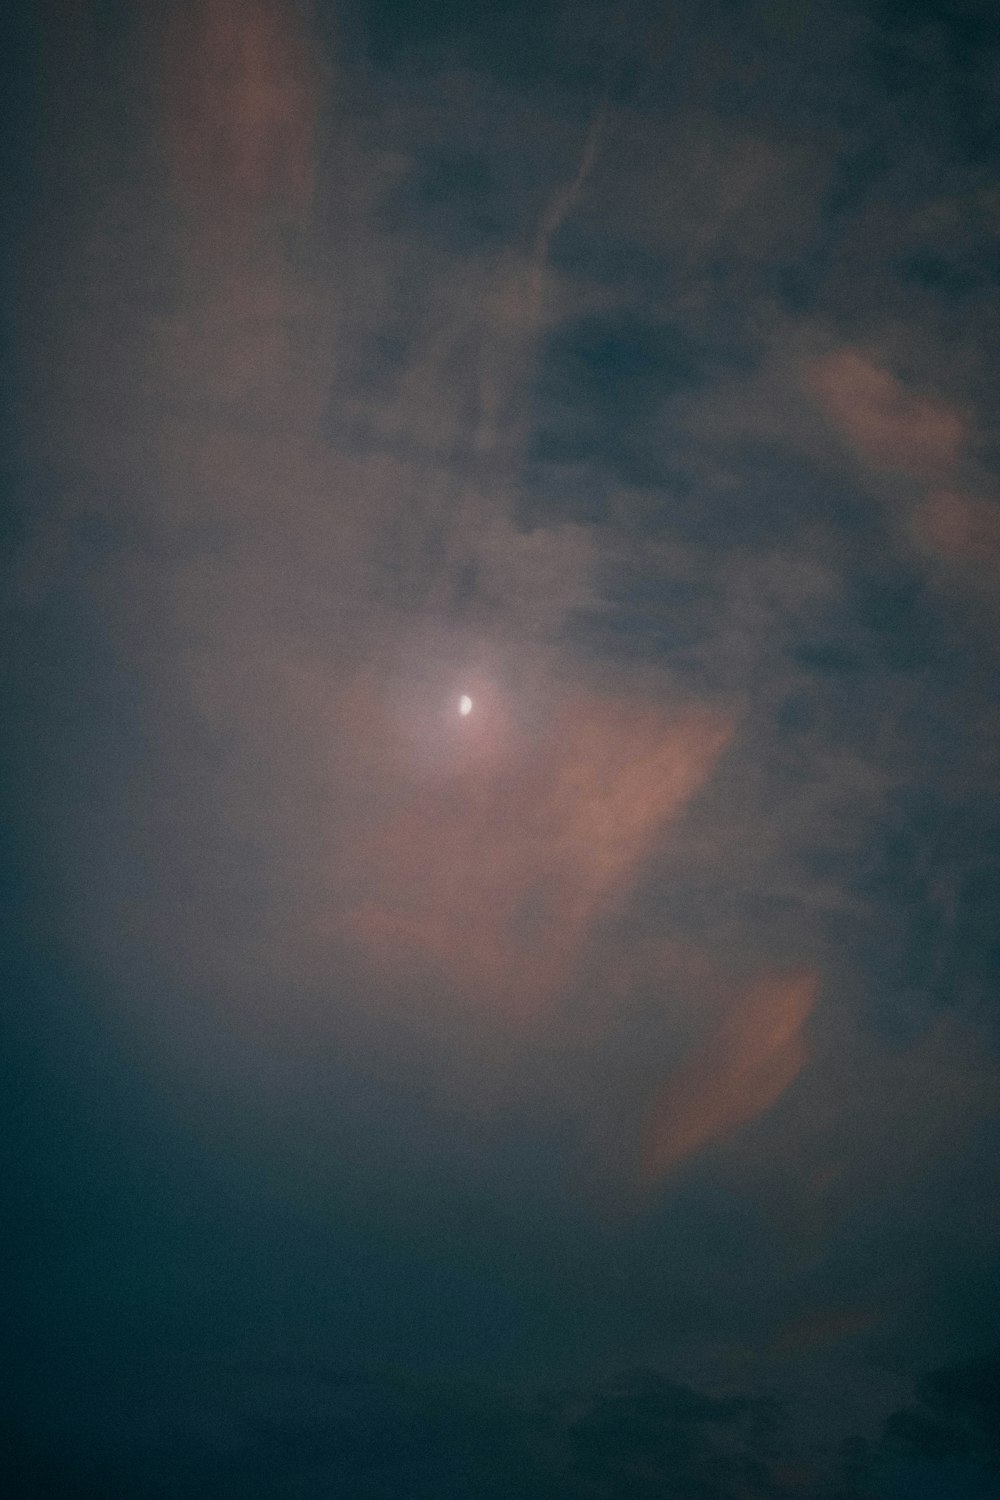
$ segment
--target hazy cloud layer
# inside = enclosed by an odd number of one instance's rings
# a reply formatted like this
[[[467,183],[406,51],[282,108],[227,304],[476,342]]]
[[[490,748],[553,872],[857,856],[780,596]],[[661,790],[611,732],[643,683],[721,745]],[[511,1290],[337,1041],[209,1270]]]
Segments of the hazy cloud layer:
[[[997,772],[998,389],[996,52],[982,5],[496,8],[279,0],[187,0],[166,9],[86,3],[23,24],[38,65],[18,243],[16,541],[5,576],[12,825],[25,871],[11,981],[56,1017],[95,1014],[93,1078],[140,1098],[187,1164],[162,1171],[219,1173],[237,1202],[289,1217],[286,1259],[269,1240],[206,1220],[240,1271],[218,1341],[240,1345],[262,1302],[260,1346],[386,1362],[537,1377],[652,1363],[709,1390],[838,1389],[841,1414],[802,1418],[809,1433],[855,1430],[926,1453],[941,1414],[905,1417],[878,1436],[914,1372],[974,1354],[995,1316],[999,835]],[[807,1452],[781,1474],[746,1425],[757,1401],[688,1419],[657,1384],[590,1397],[539,1440],[568,1494],[639,1494],[671,1474],[706,1495],[820,1493]],[[100,1154],[86,1206],[92,1273],[54,1252],[65,1284],[93,1283],[84,1324],[104,1327],[129,1260],[137,1305],[176,1305],[176,1346],[198,1341],[214,1253],[137,1220],[99,1231],[115,1158]],[[90,1141],[102,1086],[79,1073],[66,1136]],[[296,1439],[271,1428],[259,1441],[273,1459]],[[648,1419],[649,1451],[614,1447]]]

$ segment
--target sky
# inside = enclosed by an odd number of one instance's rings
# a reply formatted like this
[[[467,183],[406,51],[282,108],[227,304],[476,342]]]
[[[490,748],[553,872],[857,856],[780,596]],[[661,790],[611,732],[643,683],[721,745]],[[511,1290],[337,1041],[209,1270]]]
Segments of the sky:
[[[2,1445],[16,1492],[68,1500],[492,1500],[988,1500],[1000,1494],[1000,216],[1000,40],[989,0],[499,0],[12,0],[4,14],[2,571],[3,1307]]]

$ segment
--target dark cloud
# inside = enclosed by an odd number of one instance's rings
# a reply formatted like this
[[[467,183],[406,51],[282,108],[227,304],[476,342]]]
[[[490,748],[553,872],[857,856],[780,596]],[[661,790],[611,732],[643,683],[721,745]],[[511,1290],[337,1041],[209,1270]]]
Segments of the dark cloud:
[[[965,1456],[969,1446],[967,1438],[962,1432],[939,1422],[919,1411],[904,1410],[892,1415],[886,1422],[885,1435],[888,1442],[916,1455],[933,1461]]]
[[[449,1495],[565,1496],[566,1500],[662,1493],[664,1485],[683,1485],[686,1493],[714,1500],[750,1495],[764,1497],[799,1493],[774,1468],[767,1451],[783,1417],[775,1403],[738,1397],[712,1398],[654,1372],[631,1373],[592,1388],[525,1397],[382,1374],[211,1370],[194,1371],[188,1393],[148,1392],[138,1425],[143,1432],[126,1450],[91,1462],[94,1486],[110,1482],[142,1495],[350,1496]],[[52,1495],[90,1494],[81,1472],[78,1489],[57,1481]]]
[[[1000,1361],[989,1355],[933,1370],[919,1379],[916,1392],[921,1404],[895,1412],[885,1421],[882,1465],[891,1473],[898,1465],[924,1465],[934,1492],[979,1496],[995,1495],[1000,1487]]]
[[[986,1356],[935,1370],[920,1378],[917,1392],[927,1406],[946,1417],[966,1423],[990,1442],[996,1444],[1000,1438],[1000,1357]]]

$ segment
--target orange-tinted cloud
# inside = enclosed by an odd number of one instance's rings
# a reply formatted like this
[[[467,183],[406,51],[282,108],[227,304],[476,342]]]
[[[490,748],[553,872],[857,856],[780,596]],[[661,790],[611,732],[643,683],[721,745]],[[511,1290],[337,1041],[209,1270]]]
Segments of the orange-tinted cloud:
[[[308,203],[313,187],[317,106],[317,80],[301,7],[297,0],[190,0],[170,8],[166,70],[165,132],[167,152],[175,186],[184,198],[215,214],[266,207],[298,212]]]
[[[595,918],[625,891],[660,832],[706,781],[730,738],[731,726],[720,714],[699,707],[673,712],[595,696],[568,702],[554,714],[546,733],[504,753],[505,730],[484,725],[443,777],[427,781],[401,810],[386,819],[357,851],[370,893],[349,915],[349,932],[377,963],[409,972],[413,967],[435,975],[473,1000],[486,998],[509,1014],[533,1014],[566,983],[585,935]]]
[[[944,561],[994,570],[1000,568],[1000,505],[991,501],[962,495],[944,488],[929,495],[918,508],[913,527],[914,539],[921,548]]]
[[[831,424],[861,459],[872,467],[918,481],[924,493],[903,511],[906,538],[924,554],[951,569],[957,579],[987,578],[1000,570],[1000,506],[995,501],[962,492],[970,432],[969,424],[954,405],[911,391],[891,373],[854,349],[843,349],[814,362],[807,371],[807,387]]]
[[[926,478],[944,474],[959,458],[969,432],[964,417],[947,402],[911,391],[889,371],[855,348],[843,348],[813,362],[807,370],[807,388],[832,426],[864,462],[874,467]]]
[[[779,976],[771,975],[759,980],[735,1004],[712,1034],[668,1080],[650,1110],[642,1143],[639,1176],[644,1185],[655,1184],[688,1157],[713,1142],[722,1139],[768,1111],[795,1080],[808,1060],[809,1048],[803,1031],[815,1002],[819,979],[813,972]]]

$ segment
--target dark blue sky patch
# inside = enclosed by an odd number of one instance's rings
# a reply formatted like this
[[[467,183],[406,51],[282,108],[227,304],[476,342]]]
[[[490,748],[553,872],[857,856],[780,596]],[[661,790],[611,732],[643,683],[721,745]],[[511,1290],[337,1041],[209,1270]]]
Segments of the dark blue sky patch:
[[[510,223],[510,208],[503,202],[489,158],[485,154],[447,148],[431,154],[416,163],[411,174],[395,186],[382,205],[382,220],[389,231],[415,234],[445,246],[450,254],[479,253],[510,241],[518,225]]]
[[[958,299],[975,290],[980,283],[979,279],[971,269],[953,263],[941,256],[926,252],[915,252],[899,264],[899,273],[903,280],[932,293],[943,294]]]
[[[1000,973],[1000,815],[1000,809],[973,800],[961,806],[944,794],[938,804],[901,794],[882,827],[870,830],[858,872],[851,882],[871,913],[868,931],[855,933],[855,956],[872,978],[880,1013],[918,1031],[948,1011],[987,1014],[995,1009],[992,998]]]
[[[857,720],[884,716],[887,699],[898,683],[911,680],[914,684],[936,679],[955,670],[947,625],[927,609],[926,580],[920,573],[897,564],[874,572],[861,561],[848,577],[842,590],[800,615],[789,649],[790,659],[809,676],[796,687],[818,705],[826,703],[833,713],[841,715],[844,728],[852,738]],[[878,527],[872,527],[872,544],[877,547],[885,544]],[[831,719],[824,732],[838,738],[836,725]]]
[[[694,648],[710,629],[711,587],[708,580],[680,579],[651,570],[646,573],[637,570],[621,574],[609,581],[604,608],[590,620],[590,628],[604,637],[607,648],[629,654],[639,650],[651,656],[670,660],[678,652]]]
[[[614,226],[584,226],[572,220],[561,227],[552,244],[550,254],[551,264],[564,274],[616,289],[634,305],[649,302],[668,293],[672,273],[668,258],[614,233]]]
[[[837,476],[775,441],[744,436],[730,443],[720,439],[691,450],[680,433],[673,443],[679,465],[686,461],[693,481],[681,519],[673,508],[673,525],[681,537],[713,549],[759,549],[794,545],[801,534],[812,526],[835,535],[841,531],[855,536],[863,530],[878,531],[878,520],[866,498]],[[665,510],[666,530],[671,531],[671,509]]]
[[[629,485],[649,484],[662,478],[665,458],[651,426],[661,416],[670,397],[695,385],[699,377],[697,355],[689,339],[679,328],[626,315],[591,316],[556,328],[546,341],[535,386],[534,401],[536,416],[528,452],[530,463],[558,467],[585,464]]]
[[[894,0],[880,10],[885,32],[876,39],[871,54],[877,78],[890,95],[907,106],[911,127],[922,135],[933,125],[939,143],[942,134],[965,160],[986,163],[994,152],[1000,105],[995,84],[998,49],[995,20],[990,8],[976,0],[967,5],[948,6],[933,0],[912,4],[907,0]]]
[[[868,660],[874,666],[893,672],[920,672],[929,669],[947,670],[950,664],[947,638],[927,604],[926,582],[919,573],[897,567],[870,574],[866,568],[858,568],[850,580],[849,595]]]
[[[584,91],[595,99],[607,74],[607,54],[598,43],[614,45],[611,17],[595,27],[593,16],[585,23],[567,28],[565,15],[552,3],[531,4],[529,0],[507,0],[495,7],[481,7],[463,0],[367,0],[358,5],[364,42],[375,64],[397,70],[445,65],[464,67],[486,75],[515,92],[534,92],[554,85],[551,58],[562,50],[564,55],[556,86],[567,95]]]
[[[907,37],[921,34],[943,39],[952,60],[957,67],[966,67],[981,60],[982,49],[997,45],[995,14],[987,0],[911,0],[882,0],[872,8],[876,16],[893,32]]]

